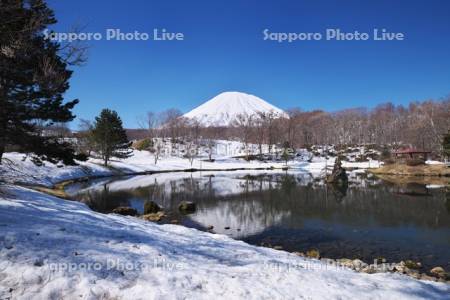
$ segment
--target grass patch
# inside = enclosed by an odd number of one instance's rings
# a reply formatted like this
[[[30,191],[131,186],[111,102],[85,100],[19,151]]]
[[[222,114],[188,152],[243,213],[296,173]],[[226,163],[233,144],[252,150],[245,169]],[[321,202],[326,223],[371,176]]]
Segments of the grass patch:
[[[70,197],[66,194],[65,189],[66,186],[75,182],[75,180],[68,180],[63,182],[56,184],[53,188],[41,186],[33,186],[32,189],[60,198],[66,199],[70,199]]]
[[[378,175],[378,174],[383,175],[393,175],[416,176],[444,176],[442,177],[450,176],[450,167],[443,165],[421,165],[411,166],[404,164],[394,163],[396,164],[388,164],[376,169],[370,169],[369,172]]]

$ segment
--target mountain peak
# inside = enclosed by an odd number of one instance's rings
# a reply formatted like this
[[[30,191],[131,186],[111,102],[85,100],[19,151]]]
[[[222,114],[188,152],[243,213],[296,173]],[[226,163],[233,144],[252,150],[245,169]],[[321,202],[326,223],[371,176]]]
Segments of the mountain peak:
[[[242,114],[251,115],[255,115],[261,112],[271,112],[279,116],[283,116],[287,115],[284,111],[272,105],[259,97],[253,95],[235,91],[228,91],[219,94],[213,98],[194,109],[184,115],[184,117],[198,121],[202,126],[230,126],[236,119],[238,115]]]

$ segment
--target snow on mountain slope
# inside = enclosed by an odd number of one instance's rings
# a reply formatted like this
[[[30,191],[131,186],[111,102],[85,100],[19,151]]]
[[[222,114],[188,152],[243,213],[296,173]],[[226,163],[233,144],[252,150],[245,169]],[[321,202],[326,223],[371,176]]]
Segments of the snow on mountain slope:
[[[271,112],[278,116],[287,116],[287,114],[282,110],[274,106],[260,98],[249,94],[238,92],[223,92],[215,97],[194,109],[184,115],[184,117],[191,119],[196,120],[205,126],[230,126],[239,114],[255,115],[259,112]]]

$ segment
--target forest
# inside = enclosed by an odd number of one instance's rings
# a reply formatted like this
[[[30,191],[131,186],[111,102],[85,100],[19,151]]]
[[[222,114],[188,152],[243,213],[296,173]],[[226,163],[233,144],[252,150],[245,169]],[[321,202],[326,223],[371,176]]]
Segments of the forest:
[[[238,140],[246,144],[269,145],[269,149],[275,145],[281,146],[287,144],[292,148],[308,148],[314,145],[331,145],[340,146],[363,145],[373,145],[391,150],[407,147],[431,151],[435,157],[443,158],[443,150],[442,141],[450,127],[450,97],[439,101],[430,100],[419,102],[412,102],[407,106],[386,103],[377,106],[372,109],[362,108],[355,108],[332,112],[320,110],[306,111],[296,108],[287,111],[289,118],[281,118],[269,113],[262,113],[256,116],[240,115],[233,125],[228,127],[203,127],[195,121],[184,118],[178,109],[170,109],[160,113],[148,112],[146,116],[139,119],[140,128],[135,130],[127,129],[129,139],[158,138],[169,138],[173,141],[212,141],[216,139]]]

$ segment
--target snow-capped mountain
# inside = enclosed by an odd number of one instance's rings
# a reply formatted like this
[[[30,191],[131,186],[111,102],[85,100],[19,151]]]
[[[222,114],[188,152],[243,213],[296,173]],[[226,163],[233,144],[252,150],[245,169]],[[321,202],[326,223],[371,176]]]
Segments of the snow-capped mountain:
[[[270,112],[279,117],[288,115],[284,111],[274,106],[262,99],[256,96],[239,92],[223,92],[215,97],[194,109],[184,115],[184,117],[197,121],[204,126],[228,126],[233,124],[239,114],[254,115],[260,112]]]

